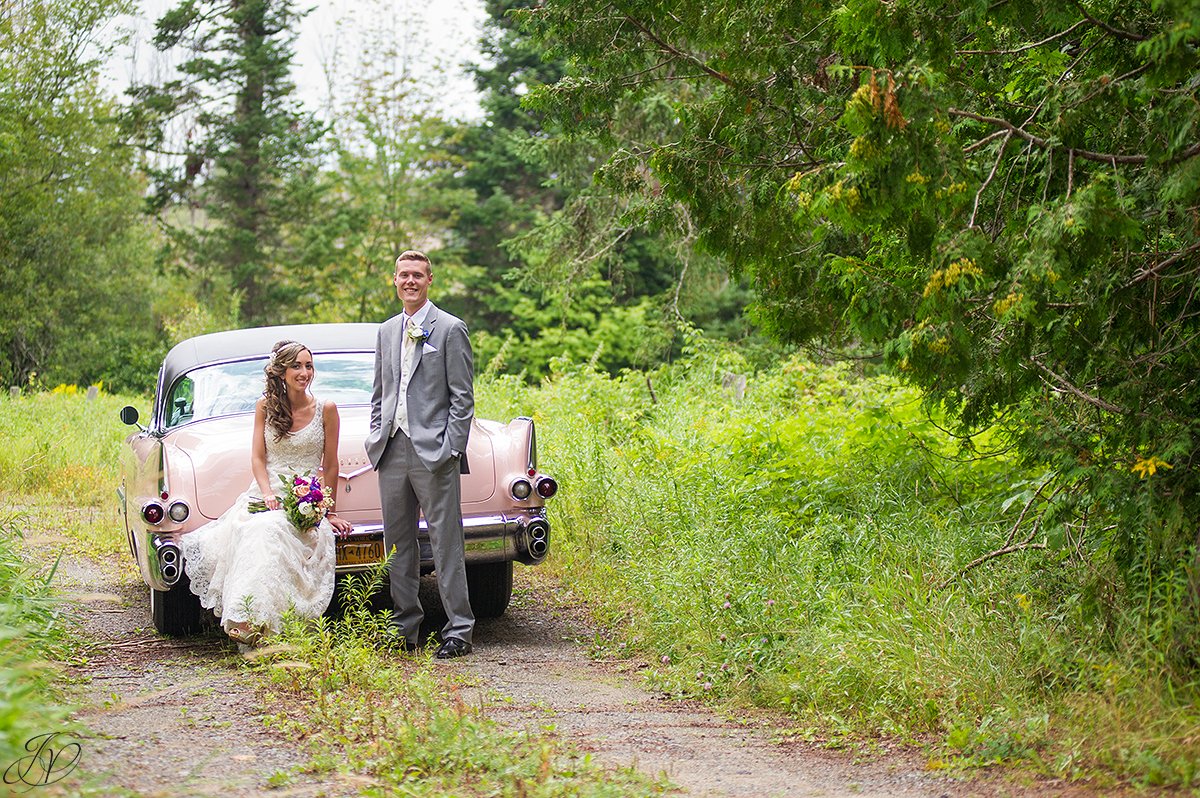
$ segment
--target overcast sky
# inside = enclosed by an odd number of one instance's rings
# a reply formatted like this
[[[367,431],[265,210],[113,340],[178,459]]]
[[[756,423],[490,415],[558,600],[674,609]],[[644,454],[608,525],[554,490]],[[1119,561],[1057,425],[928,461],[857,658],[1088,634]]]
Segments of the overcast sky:
[[[479,114],[473,83],[461,67],[462,62],[479,60],[477,45],[485,16],[482,0],[309,0],[314,10],[304,18],[296,47],[296,66],[294,75],[299,96],[311,110],[320,110],[328,96],[328,84],[323,68],[335,52],[344,55],[354,52],[358,40],[368,31],[379,33],[390,31],[396,42],[408,43],[406,57],[418,68],[433,68],[440,63],[444,73],[436,90],[441,112],[460,118],[476,118]],[[146,81],[170,64],[151,44],[155,20],[166,10],[173,7],[177,0],[140,0],[141,14],[121,20],[120,26],[132,33],[129,44],[121,48],[109,65],[108,76],[112,89],[119,93],[136,77]]]

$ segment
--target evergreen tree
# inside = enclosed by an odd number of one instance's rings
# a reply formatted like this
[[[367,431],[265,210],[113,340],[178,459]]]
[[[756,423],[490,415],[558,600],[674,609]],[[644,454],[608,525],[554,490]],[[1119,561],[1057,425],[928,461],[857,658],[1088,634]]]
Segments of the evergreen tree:
[[[689,236],[670,237],[688,223],[678,204],[632,202],[606,180],[593,180],[593,168],[631,140],[627,128],[639,128],[666,109],[650,101],[607,127],[606,137],[567,139],[556,136],[556,125],[524,102],[529,92],[571,77],[565,60],[546,57],[546,48],[518,26],[518,14],[537,5],[526,0],[490,0],[490,19],[482,46],[486,65],[475,70],[486,116],[482,123],[469,128],[459,150],[465,166],[454,182],[473,191],[477,200],[459,209],[454,252],[473,270],[472,302],[461,309],[475,329],[485,358],[509,338],[519,345],[504,348],[506,368],[543,374],[554,356],[592,359],[610,370],[656,363],[681,347],[680,325],[694,324],[726,337],[742,338],[749,330],[741,316],[746,297],[719,261],[696,252]]]
[[[965,436],[997,423],[1049,477],[1013,496],[1027,511],[1000,552],[1046,546],[1066,557],[1089,551],[1134,582],[1156,586],[1182,574],[1200,527],[1200,318],[1194,309],[1200,281],[1200,120],[1196,81],[1200,71],[1200,10],[1186,2],[1005,3],[933,2],[614,2],[548,0],[525,18],[557,58],[570,58],[577,75],[540,91],[535,103],[576,136],[604,137],[615,112],[654,93],[669,97],[674,121],[669,136],[646,136],[603,169],[651,175],[665,195],[685,204],[705,244],[755,281],[758,317],[782,340],[851,342],[885,359],[950,411]]]
[[[282,319],[301,282],[290,274],[295,256],[289,237],[289,225],[312,188],[316,162],[314,147],[320,136],[319,125],[298,107],[290,74],[297,24],[303,15],[290,0],[185,0],[158,20],[154,44],[160,51],[183,50],[187,55],[178,68],[179,76],[157,85],[136,86],[130,92],[136,101],[127,120],[151,158],[151,173],[155,183],[153,206],[171,235],[174,257],[197,276],[206,296],[219,298],[232,293],[233,321],[268,322]]]

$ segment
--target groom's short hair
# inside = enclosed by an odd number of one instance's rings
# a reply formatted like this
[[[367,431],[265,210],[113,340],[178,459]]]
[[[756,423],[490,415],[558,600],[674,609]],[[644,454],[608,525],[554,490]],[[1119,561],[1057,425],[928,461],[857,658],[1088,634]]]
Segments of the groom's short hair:
[[[431,273],[431,263],[428,257],[422,252],[414,250],[407,250],[400,254],[396,261],[396,267],[398,270],[400,263],[407,261],[415,261],[422,262],[426,265],[427,271]]]

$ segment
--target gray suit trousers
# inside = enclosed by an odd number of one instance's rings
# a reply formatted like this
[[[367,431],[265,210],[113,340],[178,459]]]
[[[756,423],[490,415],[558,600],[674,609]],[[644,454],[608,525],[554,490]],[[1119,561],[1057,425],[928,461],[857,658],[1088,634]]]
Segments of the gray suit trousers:
[[[423,511],[431,544],[439,592],[447,620],[442,630],[442,638],[455,637],[471,643],[475,617],[470,606],[464,561],[464,537],[461,514],[459,461],[453,458],[433,473],[421,462],[408,436],[398,430],[387,444],[378,465],[378,475],[383,514],[385,551],[391,554],[389,566],[390,592],[394,607],[394,618],[400,632],[411,644],[416,645],[424,612],[419,600],[420,557],[417,537],[419,512]]]

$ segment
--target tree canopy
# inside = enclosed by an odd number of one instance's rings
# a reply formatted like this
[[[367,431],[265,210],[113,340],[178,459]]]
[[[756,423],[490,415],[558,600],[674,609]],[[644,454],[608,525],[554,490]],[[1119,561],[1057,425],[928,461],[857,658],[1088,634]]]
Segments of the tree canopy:
[[[116,122],[117,106],[97,89],[99,61],[110,49],[112,20],[125,6],[113,0],[80,3],[54,0],[48,2],[7,4],[0,8],[0,319],[0,378],[5,386],[26,384],[33,380],[104,380],[138,388],[153,381],[153,358],[144,356],[157,340],[149,249],[151,237],[140,215],[142,183],[135,175],[133,152],[123,144]]]
[[[297,23],[303,15],[290,0],[183,0],[158,19],[154,46],[162,51],[179,49],[187,53],[175,76],[161,83],[132,86],[129,93],[134,100],[125,122],[148,154],[148,168],[155,185],[151,209],[159,213],[174,242],[174,259],[199,277],[208,299],[231,296],[232,320],[265,321],[298,292],[291,280],[281,279],[295,256],[286,229],[308,199],[321,129],[295,98],[291,74]]]
[[[1037,538],[1050,532],[1061,546],[1097,546],[1125,564],[1179,563],[1180,546],[1192,543],[1200,513],[1197,480],[1200,345],[1196,293],[1200,271],[1200,54],[1200,5],[1184,2],[877,2],[611,2],[549,0],[523,17],[553,55],[569,59],[576,75],[539,91],[531,101],[576,136],[605,136],[616,108],[665,89],[675,110],[667,137],[618,151],[604,167],[633,191],[685,204],[706,246],[754,281],[757,318],[782,341],[830,341],[884,359],[951,411],[965,436],[993,424],[1005,425],[1030,459],[1050,466],[1053,475],[1029,497],[1052,514],[1027,516]],[[1105,529],[1086,529],[1090,511],[1117,509],[1123,521]]]

